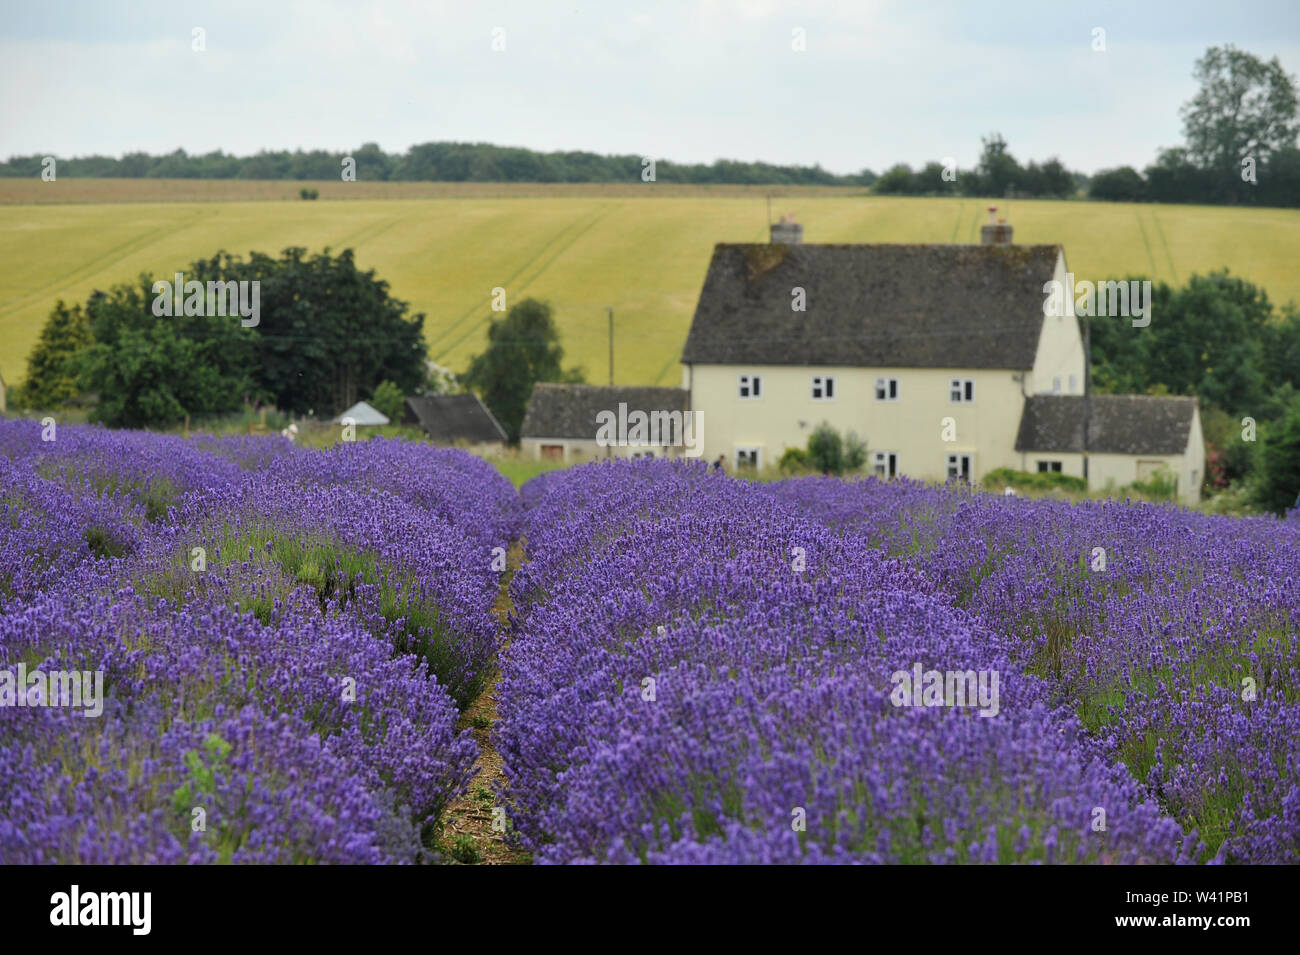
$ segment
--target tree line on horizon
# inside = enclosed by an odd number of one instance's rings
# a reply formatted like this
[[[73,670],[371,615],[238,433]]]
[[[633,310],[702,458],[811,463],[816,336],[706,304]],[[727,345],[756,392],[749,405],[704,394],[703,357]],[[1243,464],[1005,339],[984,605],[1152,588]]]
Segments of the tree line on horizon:
[[[521,147],[505,147],[487,143],[431,142],[412,146],[405,153],[387,153],[376,143],[367,143],[354,151],[300,150],[263,151],[242,158],[219,151],[193,156],[182,149],[160,156],[137,151],[118,158],[97,155],[58,160],[58,173],[73,178],[136,178],[325,181],[339,178],[345,158],[355,159],[358,181],[585,183],[641,182],[644,157],[636,155],[603,155],[581,151],[541,152]],[[816,165],[810,167],[719,159],[710,164],[684,164],[656,158],[655,182],[694,184],[870,186],[877,176],[868,169],[848,175],[833,174]],[[0,165],[0,177],[40,177],[43,156],[15,156]]]
[[[1193,69],[1201,89],[1182,109],[1185,144],[1165,149],[1141,172],[1127,165],[1087,174],[1069,170],[1058,157],[1020,164],[999,132],[983,139],[982,155],[975,169],[961,171],[951,163],[930,162],[918,171],[900,162],[878,177],[871,169],[837,175],[820,167],[718,159],[710,164],[655,160],[655,182],[684,184],[861,186],[880,194],[923,196],[950,195],[1020,198],[1086,198],[1102,200],[1300,207],[1300,149],[1295,148],[1300,119],[1296,82],[1274,57],[1270,62],[1228,45],[1209,48]],[[432,142],[412,146],[403,153],[386,153],[377,143],[367,143],[350,153],[324,150],[266,151],[242,158],[219,151],[193,156],[180,149],[158,156],[136,151],[119,158],[96,155],[59,161],[58,171],[71,178],[146,178],[322,181],[339,178],[346,158],[354,159],[357,178],[363,181],[606,183],[641,181],[645,157],[574,151],[545,152],[483,143]],[[15,156],[0,164],[0,177],[39,177],[43,171],[43,155]]]

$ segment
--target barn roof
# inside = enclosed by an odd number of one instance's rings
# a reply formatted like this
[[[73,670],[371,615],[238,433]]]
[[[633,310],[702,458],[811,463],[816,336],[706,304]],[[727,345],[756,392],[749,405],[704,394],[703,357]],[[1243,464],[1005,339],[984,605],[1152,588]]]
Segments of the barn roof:
[[[1059,245],[719,244],[715,248],[681,360],[689,363],[1020,369],[1033,368],[1043,322],[1044,284],[1054,277]],[[793,289],[806,291],[806,312],[792,310]]]
[[[550,383],[538,383],[534,387],[521,430],[522,438],[562,438],[595,440],[598,428],[596,417],[600,411],[618,412],[619,403],[626,403],[629,411],[687,411],[689,406],[689,392],[678,388],[638,386],[605,386]]]
[[[1121,395],[1092,395],[1091,402],[1088,450],[1094,453],[1169,455],[1184,453],[1188,445],[1198,401],[1192,397]],[[1085,397],[1040,395],[1027,398],[1016,441],[1016,451],[1041,452],[1080,452],[1084,450]]]
[[[503,443],[507,440],[505,431],[475,393],[411,397],[405,399],[404,424],[418,424],[435,443],[444,444],[467,442],[472,444],[491,443]]]

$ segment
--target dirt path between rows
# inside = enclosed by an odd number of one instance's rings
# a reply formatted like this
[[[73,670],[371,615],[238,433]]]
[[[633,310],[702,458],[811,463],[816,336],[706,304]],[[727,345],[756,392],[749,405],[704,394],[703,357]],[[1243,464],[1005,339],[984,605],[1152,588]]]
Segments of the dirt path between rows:
[[[448,861],[466,864],[512,865],[532,863],[531,854],[525,850],[507,843],[502,832],[493,831],[493,808],[502,807],[495,790],[504,784],[501,758],[490,738],[498,720],[496,694],[501,670],[495,669],[488,687],[462,713],[457,729],[469,729],[479,748],[478,770],[465,794],[452,802],[445,811],[440,846]],[[507,567],[494,608],[500,628],[506,628],[511,605],[508,589],[510,581],[523,559],[522,544],[515,542],[507,555]]]

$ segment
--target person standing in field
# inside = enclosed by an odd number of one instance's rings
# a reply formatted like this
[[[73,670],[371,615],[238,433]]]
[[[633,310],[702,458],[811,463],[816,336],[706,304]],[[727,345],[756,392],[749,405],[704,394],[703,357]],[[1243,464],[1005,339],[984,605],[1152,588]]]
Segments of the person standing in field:
[[[713,471],[716,473],[721,473],[725,474],[724,460],[724,456],[720,454],[713,464]]]

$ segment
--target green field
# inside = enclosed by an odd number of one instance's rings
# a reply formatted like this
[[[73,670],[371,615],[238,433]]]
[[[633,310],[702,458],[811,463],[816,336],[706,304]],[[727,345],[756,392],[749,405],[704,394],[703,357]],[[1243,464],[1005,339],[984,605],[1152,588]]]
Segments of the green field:
[[[149,271],[163,277],[220,249],[244,254],[253,249],[274,253],[290,245],[355,249],[359,263],[390,283],[393,294],[425,313],[431,358],[460,371],[483,345],[492,287],[505,286],[510,304],[530,295],[552,302],[570,364],[582,364],[593,383],[607,380],[607,305],[615,309],[615,378],[619,383],[674,384],[681,380],[678,359],[714,243],[767,241],[768,204],[761,189],[665,189],[645,198],[632,187],[472,188],[421,193],[380,184],[326,184],[320,202],[275,198],[300,187],[300,183],[252,184],[262,192],[219,191],[156,184],[154,196],[184,195],[183,201],[149,201],[147,189],[107,181],[68,180],[82,199],[102,196],[106,201],[36,201],[64,183],[0,184],[0,373],[11,384],[25,375],[25,360],[55,299],[84,300],[88,293]],[[1171,282],[1224,266],[1264,287],[1276,303],[1300,299],[1300,273],[1294,262],[1300,243],[1300,211],[1018,200],[1008,205],[1017,243],[1063,243],[1069,266],[1081,280],[1140,273]],[[986,217],[984,200],[874,197],[858,191],[821,189],[773,199],[772,214],[795,212],[809,242],[972,242]],[[372,187],[368,194],[390,196],[333,201],[352,185]],[[113,201],[115,189],[124,189],[126,201]]]

